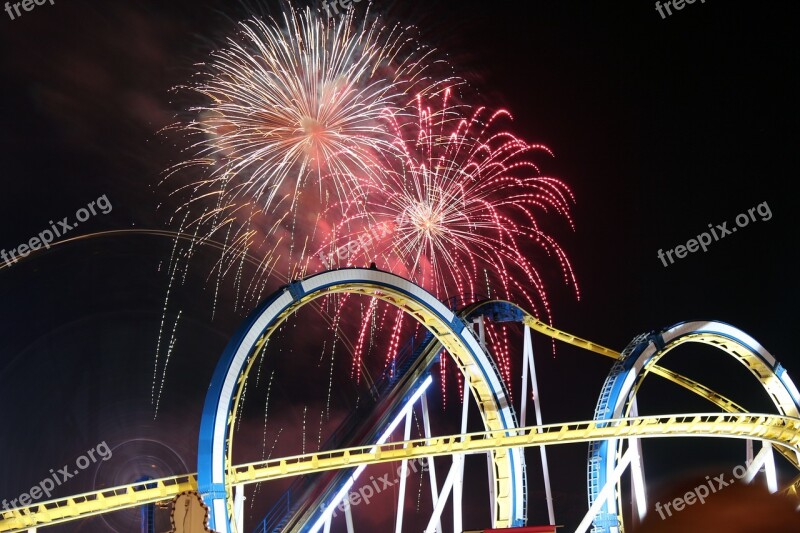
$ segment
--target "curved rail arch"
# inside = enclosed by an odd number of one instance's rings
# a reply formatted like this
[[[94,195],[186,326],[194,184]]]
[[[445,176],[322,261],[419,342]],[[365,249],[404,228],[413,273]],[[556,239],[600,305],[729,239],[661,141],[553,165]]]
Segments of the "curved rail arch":
[[[323,296],[340,293],[359,294],[377,298],[394,306],[415,318],[439,340],[459,367],[476,399],[486,430],[514,430],[518,425],[504,385],[490,357],[485,353],[464,322],[428,292],[404,278],[374,269],[346,268],[321,273],[292,283],[275,293],[250,316],[228,344],[215,370],[204,404],[198,449],[198,485],[202,498],[210,510],[209,527],[224,533],[232,533],[232,499],[229,491],[231,484],[227,478],[232,464],[233,426],[242,389],[253,363],[265,348],[273,332],[293,313],[310,302]],[[492,450],[495,486],[495,527],[524,526],[524,505],[523,452],[517,448]]]
[[[527,428],[423,439],[415,443],[401,442],[385,445],[319,452],[300,457],[273,459],[267,462],[227,467],[231,482],[245,484],[325,469],[352,468],[354,460],[362,464],[371,464],[403,458],[424,457],[531,446],[554,445],[572,442],[589,442],[605,439],[700,436],[764,440],[777,444],[776,449],[796,461],[800,454],[800,418],[765,414],[744,413],[745,409],[704,386],[658,366],[652,358],[646,366],[647,371],[662,376],[704,397],[730,414],[720,413],[653,416],[556,424]],[[30,528],[49,526],[160,501],[168,501],[184,490],[198,490],[198,483],[194,473],[110,488],[34,504],[26,507],[0,512],[0,532],[20,532]],[[541,333],[579,347],[616,359],[622,356],[617,352],[541,323],[517,306],[508,302],[494,301],[471,305],[463,315],[469,319],[480,313],[496,321],[518,321]],[[750,339],[749,347],[755,349],[794,398],[798,397],[794,384],[769,354],[747,335],[741,334],[740,340]],[[789,493],[797,495],[800,482],[795,481]],[[734,328],[721,324],[730,331],[739,332]],[[643,366],[640,370],[643,379],[645,372]],[[476,307],[482,308],[478,314],[474,312]]]
[[[746,367],[758,380],[765,389],[781,415],[796,418],[800,415],[800,393],[784,369],[770,353],[748,334],[730,325],[715,320],[680,323],[665,330],[636,336],[622,353],[622,357],[614,364],[604,384],[596,409],[595,420],[601,422],[619,418],[629,413],[635,396],[649,372],[654,368],[660,359],[676,347],[686,343],[698,343],[710,345],[727,353]],[[594,441],[590,447],[588,466],[589,505],[592,505],[616,467],[618,447],[623,443],[616,438],[602,441]],[[603,505],[594,522],[595,531],[619,531],[623,521],[619,507],[619,491],[617,487]],[[785,454],[796,466],[800,466],[800,454],[795,450],[794,455]]]

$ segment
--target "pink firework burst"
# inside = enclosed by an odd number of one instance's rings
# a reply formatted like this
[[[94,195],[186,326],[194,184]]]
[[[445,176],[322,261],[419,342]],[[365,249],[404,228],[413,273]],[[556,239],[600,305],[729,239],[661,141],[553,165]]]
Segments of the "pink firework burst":
[[[321,254],[310,257],[309,261],[326,261],[329,266],[361,265],[374,261],[382,268],[411,279],[444,300],[455,299],[462,305],[486,298],[506,299],[527,304],[535,314],[551,322],[551,310],[541,269],[545,262],[555,262],[560,269],[564,283],[572,287],[579,298],[579,289],[570,260],[562,247],[545,227],[544,221],[555,217],[575,229],[571,211],[575,196],[563,181],[542,174],[534,159],[553,155],[546,146],[528,143],[499,125],[512,119],[509,112],[449,104],[450,91],[443,91],[441,108],[433,108],[427,100],[419,96],[411,107],[397,113],[386,113],[385,120],[397,147],[384,158],[383,180],[364,179],[361,188],[366,195],[336,208],[336,212],[346,212],[345,218],[335,226]],[[502,373],[507,373],[509,357],[502,338],[493,344],[503,353],[497,353]],[[501,331],[489,333],[505,338]]]

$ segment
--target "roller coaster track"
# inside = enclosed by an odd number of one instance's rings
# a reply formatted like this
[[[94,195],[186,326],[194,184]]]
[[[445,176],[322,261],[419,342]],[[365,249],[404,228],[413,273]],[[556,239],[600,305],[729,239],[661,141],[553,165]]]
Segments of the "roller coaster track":
[[[509,482],[517,453],[523,447],[583,442],[616,442],[628,438],[711,436],[759,440],[774,444],[797,467],[800,454],[800,420],[796,411],[780,408],[798,397],[797,390],[774,359],[766,353],[766,367],[751,353],[740,353],[741,345],[716,335],[684,335],[682,342],[704,342],[729,352],[750,368],[779,406],[780,415],[748,414],[745,408],[705,386],[655,364],[667,351],[651,333],[651,357],[638,371],[629,395],[613,417],[581,422],[516,429],[508,406],[503,384],[494,383],[487,366],[492,366],[462,320],[416,285],[385,272],[362,269],[342,269],[317,275],[285,286],[252,315],[234,338],[219,364],[207,398],[201,431],[199,474],[152,480],[0,512],[0,532],[40,527],[170,499],[187,490],[199,490],[221,522],[215,529],[231,530],[223,523],[233,510],[229,490],[234,486],[311,473],[414,458],[467,453],[491,452],[500,474],[497,507],[501,525],[513,525],[519,505],[514,504]],[[233,434],[231,426],[250,367],[264,350],[271,335],[288,316],[319,297],[337,293],[359,294],[384,300],[416,318],[452,356],[468,380],[487,426],[484,432],[340,449],[237,466],[231,463]],[[692,391],[729,413],[626,417],[632,397],[650,372]],[[622,354],[546,325],[510,302],[488,302],[471,306],[460,315],[467,318],[485,312],[490,318],[499,312],[498,321],[517,321],[544,335],[622,362],[631,354]],[[786,490],[798,492],[799,480]]]
[[[251,314],[229,343],[220,359],[209,387],[203,411],[198,448],[198,483],[201,496],[210,510],[209,527],[227,533],[234,531],[231,524],[234,514],[232,489],[234,485],[228,475],[232,468],[234,434],[232,421],[236,419],[240,401],[250,370],[261,355],[267,356],[266,348],[273,333],[291,316],[304,306],[326,295],[353,294],[376,298],[397,308],[416,320],[437,338],[464,377],[475,400],[486,430],[512,430],[518,426],[508,393],[492,359],[485,352],[462,319],[424,289],[401,277],[375,269],[346,268],[324,272],[292,283],[278,291]],[[519,450],[498,448],[490,451],[494,474],[494,501],[495,525],[502,527],[524,525],[524,457]]]
[[[410,459],[534,446],[589,442],[613,438],[708,437],[755,439],[771,442],[794,453],[800,452],[800,419],[770,414],[730,414],[710,413],[624,418],[600,421],[596,420],[521,428],[513,431],[497,430],[394,442],[378,446],[372,445],[312,453],[235,466],[231,473],[233,484],[247,484],[324,471]],[[169,500],[186,490],[197,490],[196,477],[190,475],[154,480],[88,493],[2,513],[0,532],[15,532],[38,526],[49,525],[139,506],[149,503]]]
[[[550,326],[530,314],[522,308],[511,302],[499,300],[489,300],[468,306],[461,314],[466,318],[486,314],[502,321],[512,321],[522,323],[537,332],[570,345],[608,357],[616,360],[621,358],[621,353]],[[657,365],[652,365],[648,371],[690,391],[716,405],[728,413],[743,413],[748,411],[732,400],[716,392],[702,384],[678,373]],[[497,313],[485,308],[500,306],[505,308],[502,313]]]
[[[780,415],[795,418],[800,417],[800,394],[785,370],[772,355],[753,338],[734,327],[723,322],[684,322],[662,331],[639,335],[632,340],[615,363],[602,389],[595,413],[595,420],[609,420],[629,415],[637,394],[650,370],[663,357],[679,346],[690,343],[705,344],[722,351],[743,365],[763,387]],[[625,441],[616,439],[592,442],[589,449],[588,471],[589,504],[593,509],[597,500],[602,501],[594,522],[596,531],[622,531],[624,526],[622,509],[621,492],[617,483],[610,498],[600,498],[601,490],[612,478]],[[800,454],[790,453],[785,449],[778,448],[789,461],[797,468],[800,458]]]
[[[458,313],[461,318],[467,320],[480,316],[487,317],[499,322],[513,321],[521,323],[540,333],[579,348],[597,353],[616,360],[622,357],[620,353],[600,345],[554,328],[542,322],[517,305],[507,301],[497,300],[487,300],[467,306]],[[747,410],[733,401],[703,385],[674,371],[655,365],[651,365],[651,372],[696,394],[729,413],[743,413]],[[442,348],[442,344],[432,337],[426,346],[421,346],[419,352],[428,354],[414,363],[425,369],[433,362],[433,358]],[[797,455],[779,447],[778,451],[797,467],[798,464]],[[306,502],[305,507],[309,509],[319,509],[324,500],[322,496],[317,496],[314,502]],[[293,517],[289,519],[293,523],[307,523],[310,515],[306,514],[305,518]],[[346,477],[346,471],[341,471],[337,482],[342,482]],[[334,484],[322,494],[330,494],[336,485]],[[420,371],[410,373],[419,376]],[[291,514],[303,514],[293,510]],[[303,505],[295,505],[302,510]]]
[[[776,415],[756,414],[710,414],[683,414],[612,419],[608,421],[588,421],[521,428],[513,431],[489,431],[395,442],[378,446],[370,445],[301,455],[241,465],[234,468],[231,475],[235,484],[246,484],[305,474],[322,470],[334,470],[349,466],[367,465],[425,457],[432,457],[464,453],[478,453],[500,448],[510,448],[587,442],[595,440],[636,437],[730,437],[768,441],[796,452],[800,451],[800,419]]]

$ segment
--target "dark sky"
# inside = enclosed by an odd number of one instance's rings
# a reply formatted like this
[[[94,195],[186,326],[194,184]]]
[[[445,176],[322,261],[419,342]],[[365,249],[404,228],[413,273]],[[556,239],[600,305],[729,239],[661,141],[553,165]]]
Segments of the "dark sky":
[[[687,320],[721,319],[756,337],[796,377],[800,363],[793,341],[799,292],[796,189],[798,64],[797,9],[795,2],[697,2],[663,20],[649,1],[511,1],[495,2],[407,0],[375,3],[390,19],[418,25],[421,38],[447,55],[454,69],[469,79],[485,104],[513,111],[515,132],[555,151],[543,170],[565,180],[575,191],[576,232],[562,231],[558,238],[572,258],[581,288],[580,302],[560,283],[557,269],[547,270],[556,326],[620,351],[635,334]],[[104,441],[115,450],[114,460],[92,466],[62,489],[61,496],[130,481],[146,472],[165,475],[194,471],[201,402],[215,363],[227,340],[249,309],[223,290],[215,304],[214,285],[197,273],[172,296],[168,325],[181,311],[180,328],[157,418],[153,420],[154,359],[168,281],[165,274],[173,243],[168,237],[116,235],[69,243],[0,270],[0,401],[3,425],[0,447],[0,498],[12,499],[48,474]],[[15,20],[0,12],[2,98],[0,249],[9,250],[105,194],[114,211],[91,218],[69,236],[118,229],[168,229],[173,206],[159,180],[178,149],[158,133],[186,103],[171,88],[186,82],[209,50],[248,10],[229,1],[93,2],[74,0],[41,6]],[[548,341],[536,339],[545,423],[590,419],[610,361],[560,345],[553,357]],[[675,441],[645,445],[646,462],[654,485],[668,480],[670,473],[699,470],[712,475],[741,460],[743,445]],[[674,366],[756,410],[770,407],[742,367],[704,348],[689,348],[674,356]],[[551,450],[558,523],[575,526],[585,508],[585,445]],[[772,214],[665,268],[658,255],[706,231],[764,202]],[[640,404],[646,413],[710,410],[708,406],[654,380]],[[135,514],[123,513],[104,523],[98,518],[52,531],[134,531]],[[290,434],[302,421],[302,401],[277,417]],[[287,369],[282,392],[288,399],[301,386],[302,371]],[[530,515],[543,521],[544,501],[534,492]],[[201,250],[196,260],[209,265],[215,254]],[[443,428],[458,414],[452,408],[443,411]],[[260,424],[242,431],[260,439]]]

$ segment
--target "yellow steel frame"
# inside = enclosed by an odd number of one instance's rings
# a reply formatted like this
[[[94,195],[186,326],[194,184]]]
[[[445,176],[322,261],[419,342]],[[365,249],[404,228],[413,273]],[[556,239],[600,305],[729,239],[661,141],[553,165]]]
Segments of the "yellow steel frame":
[[[232,473],[234,483],[238,485],[265,481],[329,470],[410,459],[466,453],[478,453],[496,449],[585,442],[604,439],[638,437],[715,437],[765,440],[795,452],[800,451],[800,418],[763,414],[734,414],[712,413],[707,414],[682,414],[625,418],[597,421],[588,421],[521,428],[508,435],[509,431],[488,431],[390,443],[379,446],[371,445],[295,456],[237,466]]]
[[[370,445],[294,456],[237,466],[231,469],[233,484],[247,484],[324,471],[417,458],[450,455],[457,453],[473,453],[533,446],[590,442],[605,439],[673,437],[710,437],[752,439],[771,442],[794,453],[800,453],[800,418],[766,414],[711,414],[681,414],[627,418],[598,421],[587,421],[520,428],[511,432],[505,429],[395,442],[378,446]],[[196,490],[196,480],[193,475],[154,480],[75,496],[2,513],[0,532],[18,532],[33,527],[54,524],[171,499],[185,490]]]
[[[184,491],[197,489],[197,482],[195,474],[158,479],[96,491],[49,501],[0,513],[0,532],[14,532],[25,531],[30,528],[54,525],[107,513],[171,499]]]
[[[674,436],[710,436],[748,438],[772,441],[780,445],[776,448],[797,467],[800,424],[794,412],[790,416],[745,414],[743,407],[703,385],[679,374],[659,366],[653,361],[642,374],[653,373],[696,393],[731,414],[677,415],[670,417],[643,417],[618,419],[618,424],[598,429],[593,421],[519,429],[514,436],[503,436],[509,431],[491,427],[497,422],[485,402],[477,401],[488,427],[487,432],[397,443],[376,447],[352,448],[233,467],[229,466],[228,487],[305,473],[426,456],[446,455],[462,452],[493,451],[504,455],[511,447],[584,442],[608,438]],[[133,484],[55,500],[0,513],[0,532],[24,531],[31,527],[51,525],[171,499],[184,490],[197,490],[196,478],[193,474]],[[362,294],[391,303],[414,317],[434,334],[462,368],[478,399],[491,392],[481,389],[482,377],[460,355],[464,350],[446,331],[446,326],[439,317],[431,314],[400,293],[391,293],[386,287],[363,284],[356,287],[337,286],[296,301],[261,338],[247,363],[237,388],[234,405],[228,421],[228,465],[232,464],[232,425],[248,373],[270,336],[287,317],[304,305],[322,296],[339,293]],[[523,310],[523,323],[535,331],[569,344],[614,359],[620,359],[621,353],[549,326]],[[773,398],[783,393],[775,388],[774,377],[757,370],[746,358],[739,357],[763,383]],[[708,343],[737,355],[734,346],[727,346],[714,337]],[[800,479],[786,490],[798,492]],[[392,447],[406,444],[410,447],[397,450]]]
[[[697,394],[726,411],[732,413],[740,413],[747,412],[745,408],[730,399],[695,381],[674,371],[653,364],[648,366],[648,372],[659,376]],[[615,359],[620,359],[621,353],[557,329],[544,323],[522,310],[524,314],[523,323],[532,329],[547,336],[586,350]]]
[[[650,372],[663,376],[664,368],[657,365],[660,359],[676,348],[687,343],[696,343],[708,345],[725,352],[742,364],[752,373],[767,392],[780,414],[796,418],[800,416],[793,400],[772,369],[750,349],[732,338],[714,333],[701,332],[682,336],[668,343],[662,348],[656,351],[655,355],[646,363],[638,375],[637,380],[623,407],[624,416],[629,416],[633,405],[633,400]],[[728,412],[747,412],[743,408],[696,382],[687,384],[686,388],[712,401]],[[783,447],[776,447],[777,451],[787,459],[795,468],[800,469],[800,454]],[[616,459],[621,458],[624,440],[617,443]],[[622,494],[618,489],[617,494],[618,509],[622,510]],[[787,493],[797,489],[798,483],[794,482],[785,489]],[[620,511],[617,517],[624,532],[624,515]],[[689,379],[675,374],[683,380]],[[677,382],[668,377],[672,381]]]
[[[229,520],[234,516],[232,487],[238,483],[232,479],[234,424],[249,373],[272,335],[288,317],[307,304],[322,297],[337,294],[356,294],[379,299],[396,307],[415,319],[435,336],[453,359],[464,377],[478,406],[486,430],[504,430],[493,393],[477,363],[473,360],[470,350],[459,337],[450,333],[451,325],[430,309],[418,303],[400,290],[393,287],[364,281],[356,283],[348,282],[333,285],[309,294],[295,301],[278,316],[256,342],[255,347],[246,360],[243,371],[239,376],[227,422],[226,466],[227,470],[225,485]],[[512,522],[512,478],[507,448],[499,447],[490,450],[494,467],[495,495],[495,527],[510,527]]]
[[[650,359],[639,374],[631,395],[627,398],[623,411],[624,415],[629,415],[635,397],[645,378],[651,373],[657,375],[702,397],[729,413],[747,413],[746,409],[730,399],[687,377],[658,365],[660,359],[675,348],[686,343],[699,343],[708,345],[726,352],[742,364],[753,374],[769,395],[781,415],[800,417],[794,402],[772,369],[768,366],[747,347],[729,337],[713,333],[696,333],[683,336],[667,344]],[[523,323],[533,330],[550,337],[580,348],[618,360],[622,354],[608,348],[557,329],[537,319],[512,302],[504,302],[521,311],[523,315]],[[775,449],[788,460],[795,468],[800,469],[800,455],[782,446]],[[800,497],[800,476],[784,492]],[[624,441],[620,440],[617,446],[617,460],[621,455]],[[622,509],[621,491],[617,490],[618,509]],[[618,516],[620,526],[624,524],[624,519],[621,512]],[[472,309],[479,308],[483,304],[476,304]]]

